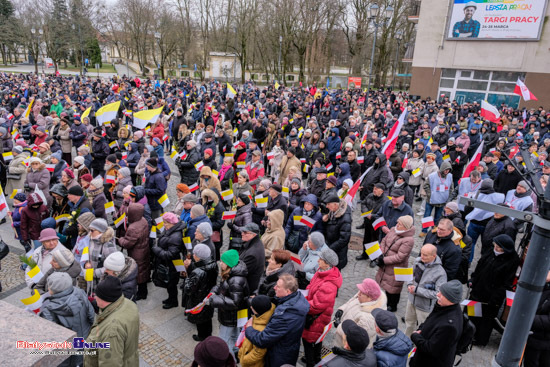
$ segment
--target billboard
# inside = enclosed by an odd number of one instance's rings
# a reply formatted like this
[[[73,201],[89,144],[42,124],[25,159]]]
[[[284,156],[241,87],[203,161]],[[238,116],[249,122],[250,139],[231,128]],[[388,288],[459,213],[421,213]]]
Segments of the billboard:
[[[361,89],[362,79],[361,77],[348,77],[348,88],[350,89],[354,89],[356,88]]]
[[[447,35],[447,40],[539,40],[547,4],[547,0],[451,0],[451,5]]]

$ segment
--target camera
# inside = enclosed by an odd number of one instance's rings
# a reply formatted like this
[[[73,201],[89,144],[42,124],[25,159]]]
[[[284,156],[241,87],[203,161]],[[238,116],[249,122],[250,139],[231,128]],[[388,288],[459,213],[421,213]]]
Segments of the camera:
[[[98,263],[97,268],[103,268],[104,266],[104,262],[103,255],[101,254],[99,254],[98,259]]]
[[[427,283],[423,285],[424,288],[430,290],[435,290],[436,288],[435,289],[435,284],[433,283]]]

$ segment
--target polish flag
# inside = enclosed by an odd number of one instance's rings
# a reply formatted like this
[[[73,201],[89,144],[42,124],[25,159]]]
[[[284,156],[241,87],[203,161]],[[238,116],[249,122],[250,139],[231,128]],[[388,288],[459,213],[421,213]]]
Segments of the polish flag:
[[[359,164],[363,164],[364,162],[364,156],[360,156],[358,157],[357,158],[357,163]]]
[[[337,159],[341,159],[341,152],[337,152],[335,158]]]
[[[296,256],[291,254],[291,260],[297,264],[300,265],[302,265],[302,263],[299,257]]]
[[[534,96],[523,82],[518,78],[514,91],[514,95],[515,94],[522,96],[525,101],[533,100],[538,101],[538,99]]]
[[[273,152],[269,152],[268,154],[267,152],[267,159],[270,160],[274,158],[274,154]]]
[[[406,157],[403,160],[402,165],[402,169],[405,169],[406,165],[407,167],[408,161],[408,156],[404,156]]]
[[[515,146],[511,148],[509,156],[510,159],[512,159],[519,153],[519,149],[520,150],[518,145],[516,144]]]
[[[382,227],[387,225],[385,219],[382,217],[372,223],[374,230],[376,230]]]
[[[193,192],[199,189],[199,187],[197,183],[192,184],[194,185],[189,186],[190,193],[191,192]]]
[[[428,228],[434,226],[434,220],[432,216],[428,217],[422,218],[422,228]]]
[[[492,122],[496,123],[500,122],[500,114],[497,108],[486,101],[482,99],[481,106],[481,111],[480,115],[486,119]]]
[[[222,214],[222,220],[227,220],[234,219],[236,216],[236,211],[224,211]]]
[[[507,306],[512,306],[515,295],[515,292],[509,291],[507,289],[506,294],[506,302]]]
[[[302,216],[300,220],[300,222],[304,224],[311,229],[312,229],[316,222],[316,221],[311,218],[306,216]]]
[[[407,109],[404,109],[400,116],[398,120],[391,129],[389,133],[384,146],[381,151],[386,156],[388,160],[391,154],[392,154],[397,142],[397,138],[398,138],[402,127],[404,123],[405,117],[407,113]]]
[[[479,164],[483,150],[484,142],[482,141],[480,145],[475,152],[472,158],[469,162],[464,171],[462,178],[468,178],[470,174]]]
[[[326,170],[328,171],[332,170],[333,166],[332,167],[332,163],[330,163],[326,165]]]

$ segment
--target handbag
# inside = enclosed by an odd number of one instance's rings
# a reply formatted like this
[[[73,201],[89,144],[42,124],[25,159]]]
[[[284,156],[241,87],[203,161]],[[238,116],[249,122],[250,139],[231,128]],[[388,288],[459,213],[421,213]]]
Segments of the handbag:
[[[169,267],[164,264],[160,263],[162,264],[158,264],[153,273],[153,282],[155,286],[163,288],[167,288],[168,286],[169,281],[170,277],[170,271]]]
[[[304,329],[309,329],[317,318],[322,314],[317,314],[313,315],[311,314],[307,314],[306,317]]]
[[[9,247],[0,237],[0,260],[4,259],[9,253]]]

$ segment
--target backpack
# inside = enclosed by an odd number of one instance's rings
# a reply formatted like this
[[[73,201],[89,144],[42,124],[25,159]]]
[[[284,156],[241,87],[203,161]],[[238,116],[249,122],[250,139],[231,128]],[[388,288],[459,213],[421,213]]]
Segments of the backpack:
[[[461,363],[462,359],[461,355],[465,354],[472,349],[473,341],[476,330],[475,326],[469,318],[468,315],[463,313],[463,329],[458,341],[455,354],[456,355],[461,357],[459,361],[454,365],[457,366]]]

